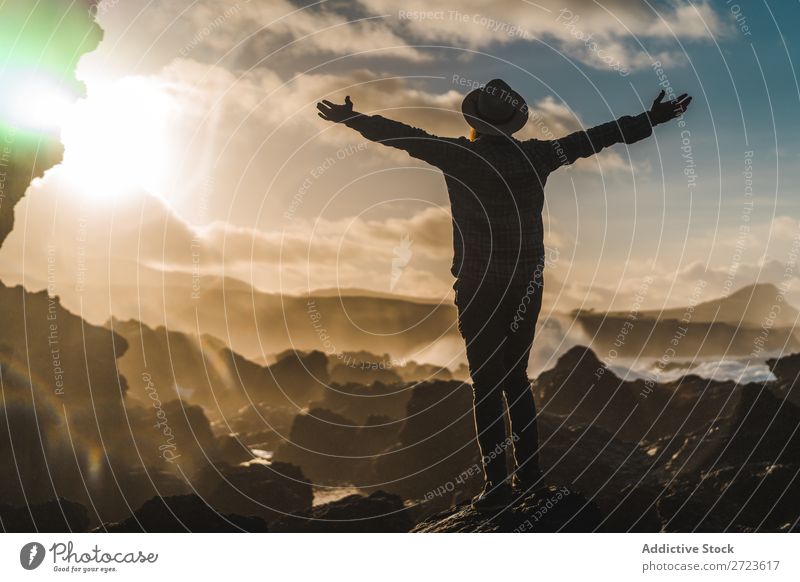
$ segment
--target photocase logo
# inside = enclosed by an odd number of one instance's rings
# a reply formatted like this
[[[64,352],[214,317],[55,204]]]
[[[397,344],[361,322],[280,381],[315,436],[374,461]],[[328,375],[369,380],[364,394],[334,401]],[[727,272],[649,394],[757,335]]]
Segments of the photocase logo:
[[[20,562],[23,568],[27,570],[33,570],[40,566],[45,557],[45,549],[43,545],[37,542],[30,542],[23,546],[20,552]]]
[[[412,256],[412,252],[411,248],[412,242],[408,234],[404,234],[401,239],[400,244],[394,247],[391,268],[390,291],[394,290],[401,276],[404,269],[410,261]]]

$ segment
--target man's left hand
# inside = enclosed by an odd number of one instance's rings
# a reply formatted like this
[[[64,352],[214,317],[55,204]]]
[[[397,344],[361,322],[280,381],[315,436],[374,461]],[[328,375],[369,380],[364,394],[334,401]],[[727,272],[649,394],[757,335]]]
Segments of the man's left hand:
[[[654,101],[648,115],[652,125],[660,124],[680,116],[685,112],[691,102],[692,98],[685,93],[673,100],[664,102],[665,91],[663,89]]]

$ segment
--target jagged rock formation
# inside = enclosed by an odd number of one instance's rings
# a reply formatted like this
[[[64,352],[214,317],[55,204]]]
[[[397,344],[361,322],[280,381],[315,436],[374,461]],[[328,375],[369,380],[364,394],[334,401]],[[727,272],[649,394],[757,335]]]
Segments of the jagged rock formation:
[[[160,327],[153,329],[135,320],[125,321],[113,320],[107,325],[128,341],[130,348],[120,359],[120,370],[127,378],[139,378],[146,374],[165,399],[184,398],[202,406],[215,417],[235,415],[238,410],[246,406],[287,407],[295,414],[313,400],[321,398],[325,393],[328,380],[328,359],[322,352],[314,351],[307,353],[288,351],[279,354],[274,365],[263,366],[249,360],[231,350],[220,340],[208,335],[202,337]],[[147,401],[148,395],[141,386],[131,394],[135,400]],[[264,421],[260,420],[255,426],[265,427]]]
[[[412,531],[419,533],[486,533],[565,532],[593,532],[599,528],[601,521],[601,515],[596,506],[579,493],[566,487],[550,486],[514,501],[509,509],[493,513],[479,513],[467,502],[431,517],[417,525]]]
[[[124,403],[127,382],[118,375],[115,364],[116,355],[124,352],[127,346],[125,340],[103,328],[92,326],[62,308],[57,298],[49,298],[46,292],[30,293],[19,287],[7,287],[0,284],[0,330],[0,366],[3,388],[3,400],[0,406],[0,465],[4,467],[9,478],[0,480],[0,500],[9,504],[39,503],[60,497],[82,502],[87,494],[83,479],[90,475],[87,485],[92,489],[103,486],[110,468],[136,458]]]
[[[768,359],[766,362],[776,379],[773,385],[773,389],[783,397],[794,404],[800,407],[800,386],[796,387],[800,378],[800,353],[797,353],[774,359]]]
[[[666,467],[667,471],[698,474],[726,466],[739,466],[750,463],[767,463],[800,465],[800,433],[797,429],[800,424],[800,408],[775,394],[769,385],[753,385],[742,386],[742,396],[734,410],[726,416],[711,420],[702,430],[685,435],[680,448],[673,454]]]
[[[74,2],[48,2],[32,3],[26,0],[8,0],[2,6],[3,14],[0,24],[0,38],[16,40],[0,44],[0,59],[4,64],[4,72],[21,64],[43,74],[59,79],[65,88],[69,88],[76,99],[85,94],[85,86],[74,76],[77,63],[83,55],[94,50],[104,35],[91,14],[90,8],[97,4],[96,0],[81,0]],[[32,134],[0,118],[0,167],[3,177],[0,187],[0,246],[6,240],[14,225],[14,208],[24,195],[33,179],[42,176],[44,172],[62,161],[63,147],[56,135]],[[13,89],[4,83],[4,92]]]
[[[569,416],[570,422],[589,423],[609,431],[620,439],[632,442],[652,442],[667,435],[701,429],[710,418],[726,414],[735,407],[740,397],[740,390],[736,383],[710,380],[691,375],[666,383],[622,380],[609,370],[591,349],[577,345],[561,356],[553,369],[543,372],[534,382],[534,390],[541,404],[541,411]]]

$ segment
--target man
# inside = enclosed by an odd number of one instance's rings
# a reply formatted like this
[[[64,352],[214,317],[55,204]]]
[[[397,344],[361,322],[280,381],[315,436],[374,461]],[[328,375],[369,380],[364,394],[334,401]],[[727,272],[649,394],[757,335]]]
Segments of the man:
[[[615,143],[631,144],[651,135],[653,126],[682,115],[692,99],[685,94],[665,103],[663,90],[646,113],[620,119],[552,141],[533,140],[519,141],[511,136],[527,122],[528,110],[524,99],[501,80],[496,79],[466,95],[461,111],[472,130],[471,139],[438,137],[390,119],[355,112],[349,95],[342,106],[325,100],[317,104],[322,119],[342,123],[360,132],[365,138],[398,148],[443,170],[453,217],[454,255],[452,270],[459,326],[465,342],[473,389],[476,432],[483,460],[485,483],[483,491],[472,503],[478,510],[487,511],[506,507],[512,498],[512,486],[525,493],[541,482],[535,404],[526,370],[542,299],[544,258],[542,213],[547,176],[560,167],[592,155]],[[509,484],[505,450],[512,452],[514,464],[513,484]],[[504,419],[507,406],[512,433],[507,436]]]

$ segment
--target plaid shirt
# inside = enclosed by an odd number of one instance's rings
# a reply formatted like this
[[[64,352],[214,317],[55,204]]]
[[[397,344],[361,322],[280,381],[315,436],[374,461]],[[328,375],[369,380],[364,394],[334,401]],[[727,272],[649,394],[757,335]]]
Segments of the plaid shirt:
[[[634,117],[626,116],[585,131],[579,131],[557,140],[547,141],[533,139],[522,141],[503,136],[481,136],[473,142],[464,137],[446,138],[431,135],[422,130],[379,116],[356,115],[344,123],[368,139],[406,151],[411,155],[441,169],[444,174],[452,210],[454,249],[452,272],[456,278],[480,278],[499,283],[522,279],[530,280],[544,255],[542,212],[544,201],[544,187],[549,174],[563,165],[571,164],[579,158],[590,157],[604,148],[620,142],[631,144],[651,135],[652,129],[647,112]]]

